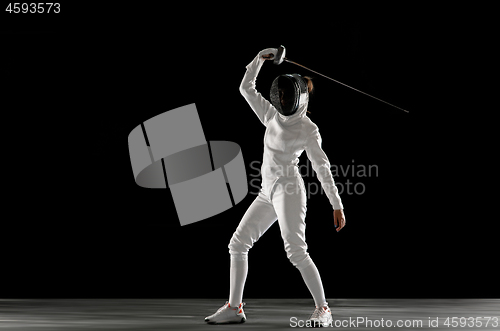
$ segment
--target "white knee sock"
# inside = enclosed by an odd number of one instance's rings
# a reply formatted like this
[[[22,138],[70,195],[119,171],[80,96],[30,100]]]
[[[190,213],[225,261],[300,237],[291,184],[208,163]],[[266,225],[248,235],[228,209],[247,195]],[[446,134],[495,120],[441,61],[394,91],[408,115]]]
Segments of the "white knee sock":
[[[248,269],[248,262],[246,259],[240,260],[231,259],[230,276],[230,288],[229,303],[231,307],[238,307],[242,301],[243,291],[247,275]]]
[[[320,275],[317,268],[313,262],[310,265],[300,270],[302,276],[315,302],[315,305],[318,307],[326,306],[327,304]]]

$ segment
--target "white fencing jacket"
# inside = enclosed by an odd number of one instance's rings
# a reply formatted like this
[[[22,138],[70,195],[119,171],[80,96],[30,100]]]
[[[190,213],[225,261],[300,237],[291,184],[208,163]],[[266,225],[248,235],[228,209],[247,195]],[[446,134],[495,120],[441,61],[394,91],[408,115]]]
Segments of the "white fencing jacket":
[[[271,53],[276,55],[277,49],[272,48],[261,51],[246,68],[247,70],[240,85],[240,92],[261,121],[266,127],[264,138],[264,148],[263,161],[261,169],[263,193],[269,196],[277,180],[281,177],[301,177],[298,168],[299,156],[305,151],[334,210],[344,209],[330,170],[330,162],[321,147],[322,140],[318,128],[306,114],[308,102],[300,105],[296,113],[290,116],[285,116],[279,113],[273,105],[256,90],[256,78],[265,60],[260,55]]]

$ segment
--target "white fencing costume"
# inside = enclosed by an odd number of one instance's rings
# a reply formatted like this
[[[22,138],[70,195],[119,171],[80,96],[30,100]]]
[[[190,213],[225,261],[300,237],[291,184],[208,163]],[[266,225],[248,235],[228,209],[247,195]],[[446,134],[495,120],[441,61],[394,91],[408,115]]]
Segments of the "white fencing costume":
[[[264,62],[262,55],[272,53],[276,55],[277,49],[272,48],[261,51],[248,66],[240,86],[240,92],[266,128],[264,139],[264,153],[261,171],[262,179],[262,189],[246,212],[231,239],[228,247],[231,257],[230,288],[229,304],[236,307],[241,303],[243,290],[248,268],[247,255],[249,250],[274,222],[278,220],[287,255],[292,264],[299,269],[318,307],[326,305],[321,279],[314,263],[307,252],[307,245],[305,241],[305,222],[307,197],[304,183],[297,166],[301,153],[305,151],[334,210],[343,209],[341,201],[330,170],[330,164],[327,157],[321,148],[321,137],[317,127],[307,116],[308,97],[302,98],[296,112],[289,116],[284,116],[255,89],[256,78]]]

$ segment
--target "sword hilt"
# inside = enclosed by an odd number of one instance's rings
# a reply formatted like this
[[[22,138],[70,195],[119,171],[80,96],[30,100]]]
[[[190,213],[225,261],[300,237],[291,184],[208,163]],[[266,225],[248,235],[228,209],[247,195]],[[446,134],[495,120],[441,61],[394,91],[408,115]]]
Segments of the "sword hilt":
[[[286,52],[286,50],[284,46],[282,44],[278,49],[277,53],[273,61],[274,64],[277,65],[281,64],[284,60],[286,60],[285,56]]]

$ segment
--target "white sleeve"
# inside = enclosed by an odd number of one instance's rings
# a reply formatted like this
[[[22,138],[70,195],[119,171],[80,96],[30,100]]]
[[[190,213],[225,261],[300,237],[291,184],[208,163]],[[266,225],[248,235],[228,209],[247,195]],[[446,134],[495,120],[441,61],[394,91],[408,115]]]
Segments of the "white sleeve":
[[[276,56],[277,49],[271,48],[262,51],[257,55],[251,63],[246,66],[247,70],[239,87],[240,92],[265,126],[267,126],[267,123],[278,110],[256,90],[256,78],[265,60],[261,56],[264,54],[272,53]]]
[[[308,138],[306,142],[305,150],[314,170],[315,171],[322,186],[334,210],[343,209],[342,203],[330,169],[330,162],[321,147],[322,140],[317,128]]]

